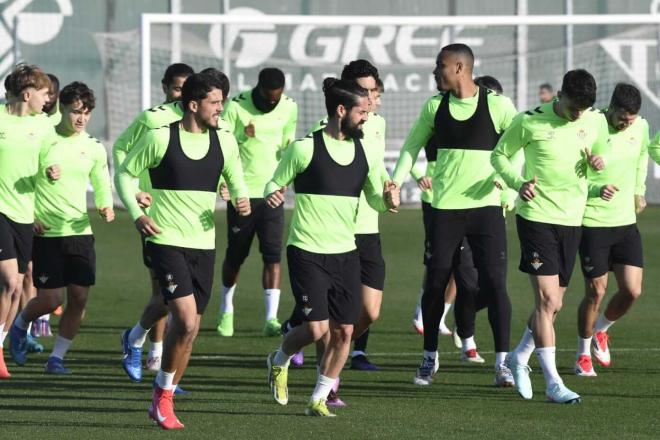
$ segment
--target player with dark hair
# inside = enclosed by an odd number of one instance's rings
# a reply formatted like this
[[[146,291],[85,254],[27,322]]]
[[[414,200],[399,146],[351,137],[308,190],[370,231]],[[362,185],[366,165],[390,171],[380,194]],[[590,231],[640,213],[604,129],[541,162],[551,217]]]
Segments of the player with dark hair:
[[[551,102],[555,99],[555,94],[552,85],[548,83],[544,83],[539,86],[538,94],[540,103],[543,104]]]
[[[503,89],[501,83],[495,78],[488,75],[484,75],[479,77],[474,78],[474,82],[479,86],[493,91],[499,94],[503,94]]]
[[[262,332],[265,336],[280,336],[280,324],[277,318],[280,295],[280,267],[284,221],[284,206],[274,209],[268,208],[263,193],[263,189],[272,176],[284,150],[295,137],[298,109],[294,100],[284,94],[285,78],[283,71],[276,68],[265,68],[260,71],[257,85],[249,92],[240,93],[229,102],[223,114],[224,119],[237,140],[252,209],[251,216],[240,217],[230,201],[227,206],[227,247],[222,267],[221,305],[218,316],[217,331],[220,336],[231,337],[234,332],[234,308],[233,299],[242,264],[248,256],[253,239],[257,235],[263,264],[261,281],[265,306],[265,321]]]
[[[65,291],[67,296],[67,304],[59,324],[59,332],[44,371],[51,374],[69,374],[69,370],[64,367],[63,359],[80,327],[90,287],[95,283],[96,270],[94,240],[87,212],[87,186],[91,182],[99,215],[109,222],[114,220],[112,192],[105,147],[96,139],[84,132],[96,103],[93,92],[84,83],[74,82],[62,88],[59,105],[62,118],[55,128],[57,135],[55,143],[46,154],[36,179],[35,234],[33,250],[34,282],[38,290],[37,296],[30,301],[16,318],[10,332],[13,358],[20,364],[25,362],[27,347],[25,343],[29,323],[38,317],[52,312],[63,303]],[[62,177],[57,181],[52,183],[45,173],[45,168],[52,163],[61,163]]]
[[[139,319],[135,326],[122,332],[123,368],[132,381],[140,382],[142,378],[142,348],[148,333],[151,343],[145,366],[152,371],[159,371],[162,358],[163,340],[165,328],[167,312],[155,274],[151,268],[151,260],[145,246],[145,237],[141,235],[143,263],[149,270],[152,294]],[[183,117],[184,110],[180,101],[183,83],[193,73],[193,69],[188,65],[177,63],[171,65],[166,69],[162,84],[166,102],[160,105],[141,112],[123,133],[118,137],[113,146],[113,159],[115,172],[119,169],[124,159],[150,129],[155,129],[179,120]],[[135,199],[147,215],[153,201],[149,172],[144,172],[139,178],[138,186],[135,190]],[[221,77],[216,80],[220,83]]]
[[[565,386],[556,369],[554,320],[561,307],[563,297],[570,279],[580,241],[582,222],[588,195],[588,168],[601,169],[605,166],[602,157],[592,154],[602,152],[607,146],[608,133],[607,122],[603,114],[592,108],[596,98],[596,83],[592,75],[584,69],[566,72],[557,100],[519,114],[502,136],[491,157],[491,163],[510,188],[518,189],[522,202],[517,205],[517,226],[521,249],[519,270],[529,274],[535,299],[535,307],[519,345],[507,358],[507,363],[513,374],[516,388],[523,398],[531,399],[533,392],[529,375],[528,360],[535,348],[546,382],[546,396],[554,403],[575,403],[580,401],[580,396]],[[510,160],[520,150],[524,151],[524,176]]]
[[[334,416],[327,409],[326,400],[348,357],[354,326],[359,320],[362,301],[360,265],[355,239],[356,219],[361,192],[364,191],[368,203],[380,213],[397,207],[399,203],[399,188],[388,181],[381,190],[381,159],[376,153],[378,147],[369,145],[373,140],[364,138],[362,128],[368,118],[369,104],[369,92],[354,81],[325,78],[324,83],[325,104],[328,116],[327,126],[291,144],[286,150],[274,175],[264,191],[268,205],[274,208],[284,203],[284,188],[293,181],[296,201],[288,239],[287,254],[290,281],[296,302],[296,316],[303,323],[291,329],[285,336],[280,348],[268,356],[269,382],[272,394],[277,402],[283,405],[288,403],[287,375],[290,359],[305,346],[318,341],[329,332],[329,337],[319,369],[316,386],[304,413],[314,416]]]
[[[475,84],[472,75],[475,56],[466,44],[452,44],[442,48],[437,57],[434,72],[439,88],[444,91],[428,100],[423,107],[405,142],[395,169],[393,180],[400,184],[410,171],[422,147],[435,135],[436,141],[437,162],[432,179],[433,195],[431,214],[431,235],[426,283],[422,300],[424,335],[423,359],[414,379],[414,384],[431,385],[436,370],[439,325],[444,309],[444,295],[450,278],[456,265],[454,258],[465,238],[473,252],[474,264],[477,270],[479,290],[488,295],[488,313],[495,344],[495,385],[500,386],[511,386],[513,379],[504,362],[509,346],[511,307],[506,287],[507,252],[505,224],[500,201],[500,190],[493,184],[498,178],[490,163],[490,153],[517,112],[510,99]],[[476,346],[465,345],[462,351],[468,355],[476,353]]]
[[[221,174],[225,178],[239,215],[250,215],[250,207],[235,140],[230,132],[218,126],[223,100],[221,84],[213,74],[192,74],[183,85],[181,106],[185,109],[183,118],[164,127],[148,131],[137,146],[129,152],[115,176],[118,193],[134,221],[138,231],[146,237],[146,244],[156,278],[171,317],[166,335],[161,366],[156,379],[149,416],[165,429],[182,429],[183,425],[174,414],[173,399],[174,390],[186,369],[203,314],[212,294],[215,254],[214,212]],[[145,172],[149,173],[152,189],[153,201],[149,215],[145,215],[135,198],[131,180]]]
[[[641,237],[636,224],[636,217],[645,207],[645,183],[647,174],[648,158],[649,127],[647,121],[639,115],[642,100],[639,90],[631,84],[619,83],[614,89],[609,106],[604,111],[609,127],[608,166],[600,173],[589,173],[589,195],[582,223],[582,234],[579,252],[582,271],[585,278],[585,296],[578,309],[578,345],[575,370],[579,376],[596,376],[591,359],[591,348],[600,366],[607,367],[611,364],[608,329],[618,320],[624,316],[641,294],[642,290],[643,258]],[[617,281],[618,291],[610,300],[604,312],[599,317],[598,312],[607,288],[609,271],[613,271]]]
[[[0,333],[0,341],[3,342],[17,312],[22,290],[24,275],[31,260],[35,201],[34,177],[42,171],[49,180],[57,180],[60,175],[59,165],[55,164],[47,167],[42,167],[45,156],[54,142],[55,133],[52,125],[36,115],[42,114],[44,105],[48,102],[49,78],[41,69],[34,65],[20,64],[14,68],[7,81],[8,89],[8,103],[0,109],[0,132],[4,133],[0,141],[0,250]],[[2,351],[0,351],[0,378],[9,378],[10,374],[6,367]],[[23,337],[20,341],[21,348],[25,346],[27,337]],[[22,360],[19,354],[18,363]]]

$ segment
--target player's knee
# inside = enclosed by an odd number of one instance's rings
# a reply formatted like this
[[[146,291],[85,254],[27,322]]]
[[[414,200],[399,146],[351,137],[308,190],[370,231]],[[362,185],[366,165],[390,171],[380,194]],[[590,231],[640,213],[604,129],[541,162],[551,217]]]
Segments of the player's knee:
[[[621,289],[622,293],[631,299],[634,300],[638,299],[641,295],[642,291],[641,286],[627,286]]]
[[[593,302],[600,303],[604,297],[606,293],[606,285],[602,283],[590,281],[588,285],[587,298]]]
[[[541,300],[539,303],[541,311],[547,313],[554,314],[560,311],[563,305],[562,298],[558,296],[546,295],[541,298]]]
[[[8,295],[11,297],[18,289],[18,282],[15,277],[9,278],[3,278],[0,282],[1,295]]]
[[[341,325],[340,327],[333,329],[332,333],[332,337],[337,345],[350,345],[352,338],[354,326],[350,325]]]
[[[327,321],[316,321],[309,323],[309,330],[314,341],[318,341],[327,333],[329,329]]]

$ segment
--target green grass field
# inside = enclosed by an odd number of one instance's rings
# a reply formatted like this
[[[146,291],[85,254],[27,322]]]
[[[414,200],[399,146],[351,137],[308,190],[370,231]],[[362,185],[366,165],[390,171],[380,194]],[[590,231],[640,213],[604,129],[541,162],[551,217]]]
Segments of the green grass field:
[[[658,403],[660,398],[660,347],[658,325],[660,305],[657,288],[660,282],[660,208],[648,208],[640,220],[647,264],[644,294],[632,312],[610,330],[613,364],[609,369],[597,368],[598,378],[577,378],[572,372],[576,339],[576,309],[583,293],[582,275],[576,271],[556,324],[559,370],[568,386],[583,395],[582,405],[567,406],[545,403],[543,379],[536,359],[532,358],[532,379],[536,394],[532,401],[523,401],[513,389],[497,389],[492,386],[492,338],[485,313],[478,315],[476,339],[487,363],[482,366],[463,365],[449,338],[440,338],[440,370],[432,387],[415,387],[411,381],[421,357],[422,339],[411,329],[411,315],[420,289],[422,244],[421,211],[405,209],[397,215],[385,215],[381,221],[384,250],[388,268],[381,318],[373,328],[369,345],[372,361],[382,367],[382,372],[343,372],[341,396],[350,406],[338,411],[335,419],[305,418],[302,411],[314,385],[316,371],[312,362],[289,372],[290,405],[281,407],[272,400],[266,382],[265,355],[279,345],[279,340],[262,338],[263,302],[260,284],[261,261],[255,246],[244,268],[235,299],[236,335],[227,339],[215,336],[215,320],[219,303],[218,282],[193,351],[193,357],[182,385],[194,393],[176,399],[177,414],[187,428],[182,432],[162,433],[147,418],[153,376],[146,372],[144,384],[130,383],[120,367],[120,331],[135,324],[148,297],[148,277],[142,264],[137,234],[124,212],[113,225],[94,221],[98,259],[98,280],[90,298],[85,321],[66,362],[74,373],[69,377],[43,376],[42,369],[54,339],[42,339],[47,352],[31,356],[23,368],[6,359],[13,378],[0,383],[0,438],[145,438],[152,435],[195,438],[398,438],[549,438],[568,437],[595,438],[660,438]],[[509,217],[509,292],[513,305],[512,344],[517,344],[533,302],[527,278],[517,270],[519,251],[513,218]],[[293,302],[285,269],[279,319],[289,316]],[[218,212],[218,268],[223,260],[226,231],[223,212]],[[308,360],[313,359],[313,349],[307,348]]]

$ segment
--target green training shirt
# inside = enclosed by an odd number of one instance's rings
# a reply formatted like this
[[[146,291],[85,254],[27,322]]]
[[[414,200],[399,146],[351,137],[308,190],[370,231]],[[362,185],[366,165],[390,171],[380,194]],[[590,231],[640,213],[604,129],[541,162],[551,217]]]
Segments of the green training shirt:
[[[384,164],[386,122],[383,117],[375,113],[370,112],[367,120],[363,127],[364,139],[368,139],[367,143],[363,142],[363,148],[374,147],[373,155],[380,165],[381,177],[381,190],[384,186],[384,184],[390,177]],[[356,220],[356,234],[373,234],[379,232],[378,211],[374,210],[368,203],[363,190],[360,195]],[[317,122],[311,132],[313,132],[327,125],[327,117]]]
[[[13,221],[19,223],[28,224],[34,222],[35,183],[40,163],[55,140],[55,132],[53,127],[46,118],[35,116],[18,116],[9,114],[5,105],[0,111],[0,212]]]
[[[607,163],[606,168],[600,172],[588,171],[589,194],[582,224],[589,227],[613,227],[634,224],[636,219],[634,196],[639,195],[644,196],[646,188],[645,183],[647,174],[648,160],[649,126],[647,121],[641,117],[637,117],[633,124],[623,131],[618,131],[609,126],[609,141],[607,149],[604,153]],[[601,187],[608,184],[616,185],[619,190],[610,201],[603,200],[600,196]]]
[[[500,192],[493,183],[498,177],[490,164],[490,151],[484,150],[456,149],[438,149],[437,159],[433,173],[433,183],[432,206],[438,209],[464,209],[488,206],[500,206]],[[393,176],[394,181],[401,184],[412,168],[420,151],[435,132],[435,116],[444,94],[440,93],[427,101],[423,107],[419,116],[409,133],[402,148]],[[487,97],[489,112],[496,132],[501,133],[508,127],[516,114],[516,110],[510,99],[489,90]],[[461,100],[450,94],[449,103],[449,111],[456,120],[468,120],[477,110],[478,94]]]
[[[289,230],[288,245],[292,245],[310,252],[325,254],[334,254],[348,252],[355,249],[356,219],[359,201],[357,197],[295,193],[295,207]],[[314,148],[313,138],[309,135],[304,138],[293,142],[285,151],[272,179],[266,186],[264,193],[265,197],[284,186],[288,186],[297,175],[305,171],[312,159]],[[372,141],[365,138],[362,142],[369,169],[368,175],[363,188],[368,203],[379,212],[385,212],[387,208],[382,197],[381,172],[376,146],[366,144]],[[353,140],[337,140],[323,133],[323,138],[327,149],[332,159],[341,165],[350,165],[355,157],[355,149]]]
[[[553,109],[553,103],[547,103],[536,108],[519,114],[501,137],[496,148],[492,153],[491,160],[493,166],[501,176],[509,187],[519,190],[523,183],[537,176],[538,182],[535,188],[536,197],[528,203],[518,199],[516,208],[517,214],[528,220],[544,223],[571,226],[581,226],[586,203],[588,188],[586,175],[588,166],[586,160],[585,148],[590,148],[593,154],[601,154],[606,151],[608,139],[608,125],[603,113],[592,108],[584,112],[578,120],[571,122],[557,115]],[[524,149],[524,176],[510,160],[520,149]]]
[[[59,237],[75,235],[90,235],[92,232],[87,211],[86,193],[89,181],[94,191],[95,204],[98,209],[113,206],[112,192],[105,147],[95,138],[84,132],[66,137],[58,134],[55,143],[46,155],[37,178],[36,187],[35,217],[49,228],[43,235],[47,237]],[[50,181],[45,174],[45,168],[50,164],[60,164],[61,176],[57,181]]]
[[[215,233],[214,214],[217,194],[204,191],[180,190],[164,190],[152,188],[151,192],[153,199],[149,215],[161,230],[160,234],[145,238],[149,241],[159,244],[198,249],[215,249]],[[169,140],[169,126],[148,131],[136,147],[129,152],[115,176],[115,183],[120,197],[134,221],[144,214],[137,203],[132,182],[133,178],[159,165],[167,150]],[[222,175],[227,183],[234,202],[239,198],[248,197],[244,181],[236,142],[232,134],[224,128],[217,131],[224,160]],[[190,159],[198,160],[206,156],[210,142],[208,133],[190,133],[179,127],[181,144],[185,155]]]
[[[252,98],[252,91],[246,91],[234,97],[227,105],[222,116],[237,140],[246,183],[250,198],[262,198],[266,183],[271,179],[280,159],[282,150],[295,139],[298,109],[297,105],[294,100],[283,94],[278,104],[271,112],[263,113],[255,107]],[[248,137],[243,130],[252,122],[255,130],[255,137]]]

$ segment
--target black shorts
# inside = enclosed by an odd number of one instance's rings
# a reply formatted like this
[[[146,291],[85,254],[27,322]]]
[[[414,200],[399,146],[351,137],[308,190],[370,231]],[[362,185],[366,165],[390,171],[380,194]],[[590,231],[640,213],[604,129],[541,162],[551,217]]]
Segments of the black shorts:
[[[431,255],[431,239],[432,235],[431,233],[432,211],[432,207],[430,203],[422,201],[422,214],[424,230],[424,245],[423,264],[427,265]]]
[[[301,321],[321,321],[330,319],[339,324],[355,324],[359,317],[362,304],[359,256],[357,250],[338,254],[320,254],[306,251],[297,247],[289,245],[287,249],[287,255],[289,274],[292,290],[296,303],[295,313]]]
[[[501,207],[497,206],[486,206],[477,208],[449,210],[430,208],[431,224],[430,232],[431,238],[431,253],[427,266],[432,268],[446,270],[455,266],[454,257],[466,237],[476,267],[501,266],[505,275],[505,271],[507,259],[507,246],[505,225]]]
[[[152,268],[151,258],[148,252],[148,250],[146,244],[146,236],[142,234],[140,234],[141,245],[142,247],[142,252],[143,262],[144,266],[151,270]]]
[[[520,270],[531,275],[558,275],[560,286],[567,287],[571,278],[580,241],[582,228],[578,226],[569,226],[544,223],[529,220],[517,215],[516,220],[521,249]]]
[[[174,299],[194,295],[198,314],[202,315],[211,297],[214,273],[215,255],[215,250],[196,249],[157,244],[147,241],[146,246],[150,256],[155,275],[166,303]]]
[[[641,237],[636,224],[616,227],[583,227],[579,250],[582,270],[585,278],[596,278],[606,274],[616,264],[643,267],[643,254]]]
[[[385,276],[385,262],[382,255],[380,236],[377,232],[370,234],[356,234],[355,238],[359,259],[361,274],[361,283],[366,286],[376,290],[383,291]]]
[[[15,222],[0,212],[0,250],[0,261],[13,259],[17,259],[18,268],[19,274],[25,274],[27,270],[28,265],[32,258],[33,223],[25,224]]]
[[[33,246],[33,283],[36,288],[53,289],[65,287],[69,285],[90,286],[95,285],[96,259],[94,245],[95,241],[93,235],[75,235],[60,237],[47,237],[35,236]]]
[[[227,246],[225,260],[234,267],[240,267],[249,254],[253,239],[256,233],[259,241],[259,249],[262,255],[263,263],[268,264],[278,263],[281,261],[282,243],[284,227],[284,206],[282,205],[277,208],[270,208],[264,199],[256,198],[250,199],[251,209],[251,214],[245,217],[239,216],[231,202],[227,203]]]

